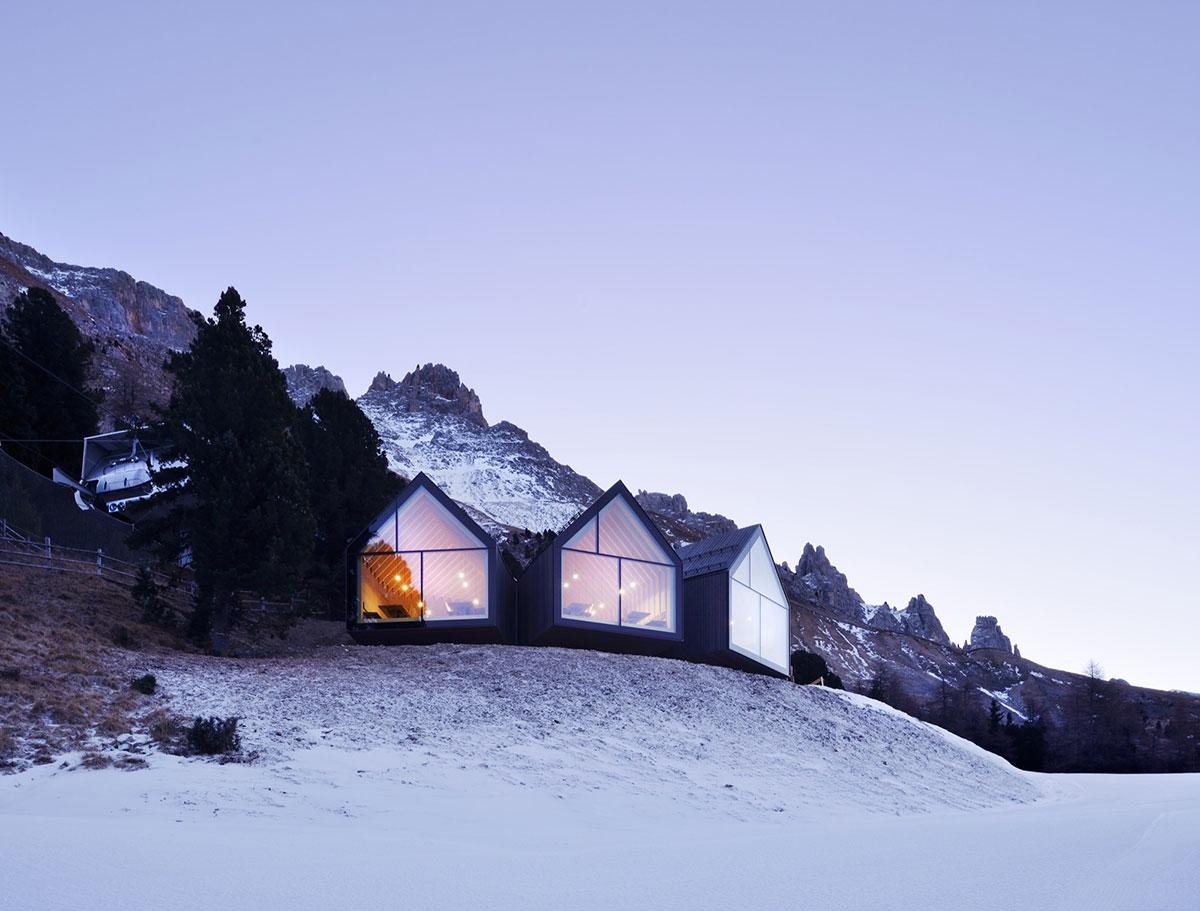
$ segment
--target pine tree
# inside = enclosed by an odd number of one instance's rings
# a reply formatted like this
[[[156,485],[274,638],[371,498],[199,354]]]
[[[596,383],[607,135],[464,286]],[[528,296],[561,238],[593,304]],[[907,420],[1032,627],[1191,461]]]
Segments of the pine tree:
[[[1000,729],[1002,717],[1001,709],[997,700],[994,698],[990,701],[989,712],[988,730],[990,734],[997,734]]]
[[[331,616],[342,616],[342,581],[347,541],[404,488],[404,481],[390,470],[375,428],[356,403],[343,392],[321,389],[310,401],[301,414],[300,435],[308,466],[310,507],[316,524],[316,538],[309,581],[312,594],[326,601]]]
[[[197,604],[188,630],[199,638],[207,633],[215,653],[227,651],[229,632],[237,621],[239,591],[270,597],[288,597],[300,589],[311,558],[314,538],[305,456],[297,434],[298,411],[288,396],[285,381],[271,352],[271,341],[260,326],[246,326],[244,301],[231,287],[222,294],[211,319],[197,319],[197,335],[188,351],[171,355],[165,367],[174,376],[174,391],[161,417],[179,462],[157,473],[156,482],[165,488],[161,517],[141,524],[134,540],[154,542],[162,556],[177,559],[189,554],[198,589]]]
[[[11,359],[5,370],[19,375],[24,401],[29,427],[19,430],[19,421],[14,420],[14,431],[0,426],[0,433],[12,438],[57,441],[25,444],[10,450],[33,468],[48,474],[52,467],[59,467],[72,476],[78,473],[81,460],[82,437],[96,433],[98,421],[96,403],[102,394],[87,387],[87,377],[94,346],[83,338],[74,323],[45,289],[33,287],[18,295],[3,317],[1,347],[11,347],[7,354]],[[5,423],[11,419],[13,405],[5,403]],[[19,394],[11,390],[1,396],[7,400]]]
[[[36,435],[33,428],[34,416],[31,405],[28,400],[23,373],[19,367],[19,359],[15,351],[0,334],[0,447],[14,457],[26,463],[31,463],[36,460],[37,450],[33,444],[18,442],[32,439]]]

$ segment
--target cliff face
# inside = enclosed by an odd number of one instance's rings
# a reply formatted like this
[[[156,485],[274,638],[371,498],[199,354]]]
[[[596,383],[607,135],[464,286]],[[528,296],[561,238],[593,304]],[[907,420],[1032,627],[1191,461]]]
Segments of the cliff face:
[[[1010,639],[1002,631],[996,617],[992,616],[978,616],[976,621],[967,646],[968,651],[973,651],[981,649],[992,649],[1012,654],[1013,650]]]
[[[282,369],[290,396],[300,408],[307,404],[319,390],[328,389],[345,393],[346,388],[342,379],[322,366],[312,367],[298,363]]]
[[[456,372],[441,364],[425,364],[409,372],[398,383],[383,371],[376,375],[367,392],[385,395],[394,409],[402,409],[406,413],[427,412],[457,416],[484,429],[489,426],[483,415],[482,406],[478,395],[462,383]]]
[[[117,269],[76,266],[57,262],[29,247],[0,234],[0,309],[5,309],[24,288],[39,287],[49,290],[85,336],[96,344],[90,384],[106,392],[105,410],[102,416],[102,429],[112,429],[116,417],[133,420],[149,418],[152,404],[163,404],[170,393],[170,381],[162,366],[169,352],[187,348],[195,334],[198,315],[188,309],[180,299]]]

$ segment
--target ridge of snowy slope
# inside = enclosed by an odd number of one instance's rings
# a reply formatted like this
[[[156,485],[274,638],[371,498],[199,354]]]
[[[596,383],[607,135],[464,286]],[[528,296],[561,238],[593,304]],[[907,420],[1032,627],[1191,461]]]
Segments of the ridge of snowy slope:
[[[149,663],[175,710],[187,715],[236,715],[242,719],[244,745],[275,767],[294,765],[296,757],[317,746],[343,751],[380,751],[390,775],[421,789],[471,790],[483,777],[489,787],[543,790],[568,801],[607,794],[665,798],[678,805],[736,817],[823,812],[915,813],[1000,806],[1033,801],[1043,795],[1030,779],[997,758],[949,734],[862,697],[681,661],[559,649],[445,645],[381,649],[326,648],[311,658],[240,661],[164,656]]]

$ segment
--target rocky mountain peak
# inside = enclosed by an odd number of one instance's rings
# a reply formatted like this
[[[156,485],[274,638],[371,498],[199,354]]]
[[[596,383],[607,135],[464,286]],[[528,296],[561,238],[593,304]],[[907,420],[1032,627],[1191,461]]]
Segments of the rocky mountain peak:
[[[1013,651],[1010,639],[1003,633],[996,617],[992,616],[978,616],[971,633],[970,639],[967,645],[967,650],[972,651],[980,649],[995,649],[1011,654]]]
[[[343,380],[323,366],[312,367],[301,364],[295,364],[282,369],[290,396],[299,407],[304,407],[319,390],[328,389],[345,393],[346,389]]]
[[[792,588],[799,589],[794,593],[803,600],[809,600],[821,605],[842,616],[858,620],[863,617],[863,598],[849,586],[847,577],[830,562],[823,547],[806,543],[792,576]]]
[[[387,392],[395,388],[397,384],[388,373],[381,371],[376,374],[368,388],[367,392]]]
[[[366,394],[386,394],[394,412],[412,413],[425,412],[456,415],[483,428],[488,427],[479,397],[474,391],[462,383],[457,372],[443,365],[430,363],[423,366],[419,365],[397,382],[384,372],[377,373]]]
[[[924,594],[919,594],[910,600],[908,604],[899,614],[906,631],[918,636],[938,642],[945,645],[949,645],[950,641],[932,606],[925,598]]]

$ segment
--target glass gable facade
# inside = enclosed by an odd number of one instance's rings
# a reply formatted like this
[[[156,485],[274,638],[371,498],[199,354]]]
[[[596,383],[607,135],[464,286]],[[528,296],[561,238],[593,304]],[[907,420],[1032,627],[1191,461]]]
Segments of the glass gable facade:
[[[733,650],[754,658],[785,674],[789,672],[790,652],[789,608],[778,579],[777,571],[761,532],[730,574],[730,646]]]
[[[617,496],[563,545],[560,552],[562,588],[561,593],[561,618],[613,627],[674,632],[676,628],[676,568],[671,558],[622,496]]]
[[[358,556],[359,621],[369,623],[440,621],[487,618],[489,614],[489,552],[487,544],[468,529],[427,490],[422,488],[373,528],[367,548]]]

